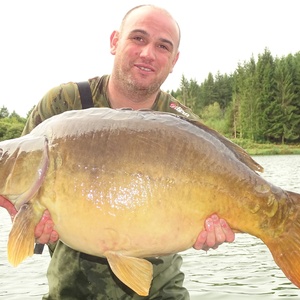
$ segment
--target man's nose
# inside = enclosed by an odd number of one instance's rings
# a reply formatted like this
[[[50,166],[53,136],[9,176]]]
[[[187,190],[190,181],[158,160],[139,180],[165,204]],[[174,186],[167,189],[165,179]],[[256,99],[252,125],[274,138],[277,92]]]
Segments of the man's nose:
[[[155,58],[155,46],[151,45],[152,44],[149,44],[145,45],[142,49],[140,53],[140,56],[146,59],[150,60],[154,60]]]

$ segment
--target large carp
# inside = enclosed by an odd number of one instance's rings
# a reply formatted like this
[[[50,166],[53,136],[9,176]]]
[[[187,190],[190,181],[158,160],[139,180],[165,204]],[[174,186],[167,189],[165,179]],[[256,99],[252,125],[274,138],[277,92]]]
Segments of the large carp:
[[[17,265],[28,256],[33,254],[34,240],[34,229],[45,209],[49,209],[57,231],[62,241],[73,249],[92,255],[106,257],[112,270],[120,280],[141,295],[147,295],[152,281],[152,264],[143,258],[160,256],[185,250],[192,247],[204,222],[205,218],[214,213],[225,219],[234,230],[247,233],[260,238],[269,248],[275,261],[289,279],[300,288],[300,194],[286,191],[268,182],[257,173],[263,169],[244,150],[199,122],[186,120],[172,114],[147,111],[117,110],[106,108],[93,108],[88,110],[71,111],[55,116],[43,122],[28,135],[0,143],[0,194],[12,202],[19,211],[13,223],[8,242],[8,259],[12,265]]]

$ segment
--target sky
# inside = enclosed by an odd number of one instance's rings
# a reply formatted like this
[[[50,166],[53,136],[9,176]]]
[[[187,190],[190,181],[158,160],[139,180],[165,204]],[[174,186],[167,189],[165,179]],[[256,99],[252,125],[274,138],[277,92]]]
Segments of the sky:
[[[300,51],[299,33],[300,23],[298,5],[298,0],[188,0],[181,1],[165,0],[149,0],[145,2],[133,0],[84,0],[10,0],[0,2],[0,107],[6,106],[10,113],[14,111],[24,117],[49,89],[62,83],[73,81],[83,81],[96,76],[100,76],[111,72],[114,57],[110,54],[109,39],[113,30],[118,29],[122,18],[127,11],[136,5],[149,3],[158,5],[167,9],[180,24],[182,35],[179,59],[173,72],[162,86],[162,90],[175,90],[180,87],[180,81],[183,75],[189,80],[194,79],[200,84],[206,79],[209,72],[216,76],[217,72],[232,74],[239,64],[249,61],[252,56],[256,59],[267,48],[274,57],[280,57]]]

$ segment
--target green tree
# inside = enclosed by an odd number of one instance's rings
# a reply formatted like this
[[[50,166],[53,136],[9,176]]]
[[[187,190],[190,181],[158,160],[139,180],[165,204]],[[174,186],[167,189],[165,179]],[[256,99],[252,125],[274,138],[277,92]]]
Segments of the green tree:
[[[219,104],[220,107],[224,115],[226,107],[232,100],[232,76],[229,76],[225,73],[223,76],[219,71],[215,77],[214,84],[214,88],[216,100]]]
[[[254,58],[252,57],[249,62],[244,62],[244,64],[239,64],[237,69],[234,74],[233,79],[233,92],[232,99],[233,103],[231,109],[234,111],[231,113],[232,119],[232,124],[234,136],[237,138],[245,138],[253,140],[255,139],[256,127],[256,119],[257,115],[256,108],[258,89],[256,77],[256,64]]]
[[[255,134],[255,141],[264,141],[268,138],[266,133],[269,125],[270,112],[269,105],[274,101],[275,93],[275,88],[274,73],[275,65],[274,60],[269,50],[265,49],[264,53],[262,55],[258,55],[257,67],[256,70],[257,74],[256,75],[259,92],[257,96],[256,106],[255,111],[256,115]]]
[[[202,107],[212,104],[217,101],[217,96],[215,88],[215,84],[214,77],[212,73],[209,73],[207,79],[201,84],[202,94],[202,103],[203,101]]]
[[[27,119],[20,117],[14,110],[14,112],[10,114],[5,112],[7,110],[3,110],[5,113],[6,117],[0,118],[0,141],[20,137],[23,130],[26,120]]]
[[[199,100],[199,85],[198,85],[196,80],[192,80],[192,79],[188,81],[186,77],[183,74],[181,80],[180,89],[172,96],[174,96],[179,100],[186,106],[190,108],[195,112],[193,113],[199,114],[200,112],[198,98]]]
[[[5,134],[3,138],[5,140],[7,140],[19,137],[21,136],[24,126],[24,124],[20,123],[13,123],[8,126]]]
[[[2,108],[0,110],[0,119],[7,118],[9,115],[8,109],[6,107],[2,106]]]
[[[294,140],[300,137],[298,133],[296,129],[299,122],[300,117],[297,113],[298,109],[295,102],[296,96],[295,91],[295,87],[293,83],[293,76],[294,70],[290,67],[294,64],[290,64],[290,60],[293,60],[293,57],[289,56],[290,57],[284,57],[280,59],[276,59],[274,74],[275,86],[275,97],[271,103],[267,110],[267,114],[269,117],[269,127],[266,132],[266,135],[271,139],[280,140],[284,144],[286,140]]]

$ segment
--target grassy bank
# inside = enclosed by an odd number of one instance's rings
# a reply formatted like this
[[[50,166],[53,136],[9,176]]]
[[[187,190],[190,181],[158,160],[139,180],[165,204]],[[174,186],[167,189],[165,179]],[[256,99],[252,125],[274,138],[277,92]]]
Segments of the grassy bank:
[[[271,144],[261,144],[252,142],[248,140],[239,139],[231,140],[243,148],[251,155],[269,155],[296,154],[300,155],[300,145],[293,145]]]

